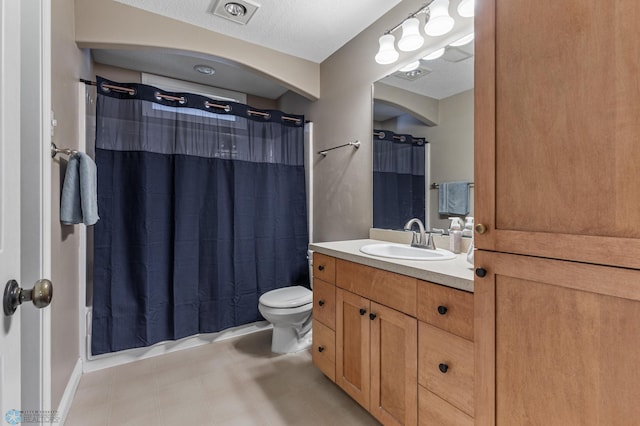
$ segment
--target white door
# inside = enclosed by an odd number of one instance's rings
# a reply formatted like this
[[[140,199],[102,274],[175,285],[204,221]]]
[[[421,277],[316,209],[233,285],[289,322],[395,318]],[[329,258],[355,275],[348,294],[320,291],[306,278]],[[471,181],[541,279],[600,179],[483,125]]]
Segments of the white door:
[[[0,15],[0,287],[4,295],[5,283],[12,278],[20,283],[20,92],[20,0],[1,0]],[[0,391],[1,423],[6,424],[15,424],[20,421],[21,399],[21,333],[20,315],[5,316],[4,312],[0,312]]]
[[[0,311],[0,424],[44,423],[43,410],[50,410],[48,332],[48,313],[44,317],[32,306],[24,306],[11,315],[5,315],[4,299],[7,283],[12,280],[28,292],[22,294],[29,300],[34,282],[46,273],[42,267],[51,254],[42,239],[51,231],[42,225],[49,223],[50,199],[43,196],[42,190],[50,175],[50,166],[41,160],[47,156],[43,147],[48,136],[44,129],[49,120],[49,102],[44,95],[50,93],[48,64],[49,0],[0,0],[0,294],[3,298],[3,307]],[[21,104],[25,105],[25,96],[31,104],[40,104],[40,113],[30,108],[28,115],[29,121],[21,120]],[[32,84],[26,92],[20,82]],[[21,162],[25,175],[21,178]]]

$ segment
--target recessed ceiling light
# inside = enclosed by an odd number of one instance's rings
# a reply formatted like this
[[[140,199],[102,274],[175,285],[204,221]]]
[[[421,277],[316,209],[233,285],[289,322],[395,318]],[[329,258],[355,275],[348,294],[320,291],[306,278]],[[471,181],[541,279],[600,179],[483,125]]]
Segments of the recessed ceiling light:
[[[238,3],[234,2],[230,2],[225,4],[224,9],[231,15],[235,17],[244,16],[247,12],[246,8],[242,5]]]
[[[215,69],[212,68],[212,67],[205,65],[196,65],[192,68],[196,71],[202,74],[208,75],[212,75],[215,73]]]

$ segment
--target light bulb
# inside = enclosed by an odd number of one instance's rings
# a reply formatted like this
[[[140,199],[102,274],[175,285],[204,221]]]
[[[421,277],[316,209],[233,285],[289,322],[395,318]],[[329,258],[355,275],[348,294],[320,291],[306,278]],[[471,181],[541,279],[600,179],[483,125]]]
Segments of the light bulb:
[[[428,21],[425,26],[425,33],[430,36],[439,36],[448,33],[453,27],[455,23],[454,19],[448,14],[449,0],[434,0],[429,7],[430,16]]]
[[[445,50],[445,48],[441,48],[423,57],[424,60],[434,60],[440,57],[444,54]]]
[[[461,17],[473,17],[475,13],[475,0],[462,0],[459,4],[457,9],[458,13]]]
[[[385,34],[379,38],[379,42],[380,46],[379,50],[375,57],[375,61],[380,64],[390,64],[396,61],[399,57],[399,53],[395,49],[394,45],[395,39],[392,34]]]
[[[450,42],[450,46],[462,46],[467,44],[474,40],[474,33],[471,33],[467,35],[451,43]]]
[[[412,71],[416,69],[420,66],[420,61],[416,61],[406,65],[398,70],[401,72],[408,72]]]
[[[419,19],[413,17],[406,20],[402,23],[402,36],[398,43],[398,48],[402,51],[408,52],[416,50],[422,46],[424,42],[424,38],[420,35],[419,28]]]

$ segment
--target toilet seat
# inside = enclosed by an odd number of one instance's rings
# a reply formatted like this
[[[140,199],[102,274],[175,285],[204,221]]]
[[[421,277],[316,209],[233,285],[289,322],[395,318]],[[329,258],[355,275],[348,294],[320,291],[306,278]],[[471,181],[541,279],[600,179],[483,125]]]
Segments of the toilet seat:
[[[259,299],[259,303],[267,307],[274,308],[287,309],[299,307],[313,303],[313,293],[305,287],[299,286],[291,286],[272,290],[262,295]]]

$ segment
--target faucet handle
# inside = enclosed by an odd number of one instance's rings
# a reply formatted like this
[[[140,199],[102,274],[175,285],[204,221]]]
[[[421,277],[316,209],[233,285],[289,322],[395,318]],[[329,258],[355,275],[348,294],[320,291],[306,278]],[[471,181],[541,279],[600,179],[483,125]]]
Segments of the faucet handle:
[[[426,248],[428,249],[435,250],[436,248],[433,238],[433,236],[431,232],[428,232],[428,236],[426,244]]]

